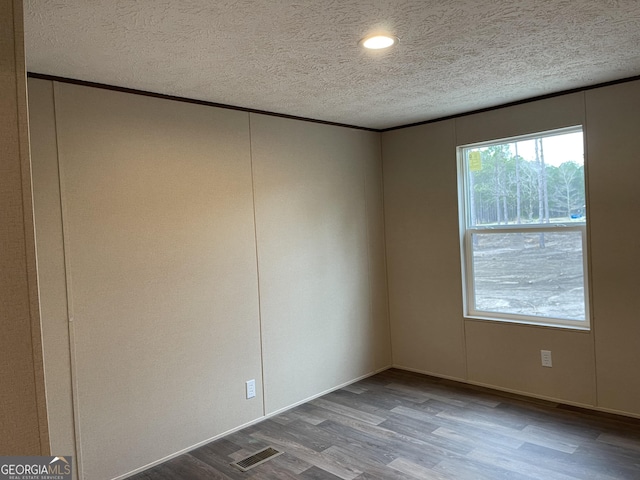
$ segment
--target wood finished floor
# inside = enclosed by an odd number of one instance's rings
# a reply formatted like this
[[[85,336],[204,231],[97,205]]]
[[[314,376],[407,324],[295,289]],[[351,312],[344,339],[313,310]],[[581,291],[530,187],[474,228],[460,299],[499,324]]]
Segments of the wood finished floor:
[[[134,480],[265,479],[292,480],[413,480],[417,479],[456,480],[603,480],[640,480],[640,421],[619,416],[602,414],[466,386],[413,373],[392,369],[331,393],[175,458],[130,478]],[[229,464],[267,446],[271,446],[285,453],[243,473]]]

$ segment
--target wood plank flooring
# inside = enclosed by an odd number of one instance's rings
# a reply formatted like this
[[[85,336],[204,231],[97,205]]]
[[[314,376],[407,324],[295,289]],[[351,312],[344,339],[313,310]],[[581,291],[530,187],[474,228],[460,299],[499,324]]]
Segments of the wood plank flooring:
[[[264,479],[293,480],[408,480],[423,479],[446,480],[640,480],[640,420],[598,413],[473,387],[395,369],[391,369],[309,402],[173,459],[129,478],[134,480],[223,479],[227,480]],[[243,473],[229,464],[268,446],[272,446],[285,453]]]

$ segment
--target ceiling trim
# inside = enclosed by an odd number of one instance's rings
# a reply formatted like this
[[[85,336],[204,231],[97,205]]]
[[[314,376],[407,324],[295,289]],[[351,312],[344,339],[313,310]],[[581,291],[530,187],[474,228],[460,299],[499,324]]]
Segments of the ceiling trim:
[[[29,78],[39,79],[90,87],[157,98],[188,103],[233,110],[265,115],[289,119],[347,128],[362,130],[379,133],[381,130],[377,129],[328,121],[279,113],[266,111],[231,105],[223,104],[207,101],[163,94],[141,90],[87,81],[32,72],[26,72]]]
[[[433,119],[381,129],[377,129],[328,121],[254,109],[176,96],[93,82],[32,72],[27,72],[27,77],[32,78],[53,81],[91,87],[108,90],[170,100],[214,107],[283,118],[327,125],[381,133],[454,119],[476,114],[524,104],[555,97],[640,80],[640,75],[552,93],[471,111]]]
[[[419,122],[376,130],[381,133],[422,125],[463,117],[476,114],[524,104],[565,95],[582,92],[599,88],[640,80],[640,75],[621,79],[604,82],[588,86],[580,87],[529,98],[507,103],[466,112]]]

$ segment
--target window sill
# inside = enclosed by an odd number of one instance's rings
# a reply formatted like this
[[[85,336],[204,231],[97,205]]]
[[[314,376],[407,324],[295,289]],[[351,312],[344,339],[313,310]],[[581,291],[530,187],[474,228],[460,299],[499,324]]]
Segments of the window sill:
[[[591,333],[591,326],[566,325],[540,321],[530,321],[517,319],[499,318],[495,318],[472,315],[464,315],[464,321],[500,323],[506,323],[514,325],[520,325],[530,327],[537,327],[547,329],[554,329],[569,330],[581,333]]]

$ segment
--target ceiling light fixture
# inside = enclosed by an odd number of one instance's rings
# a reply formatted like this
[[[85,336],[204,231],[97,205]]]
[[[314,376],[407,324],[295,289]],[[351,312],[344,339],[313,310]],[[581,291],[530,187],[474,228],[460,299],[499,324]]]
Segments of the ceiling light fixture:
[[[365,48],[377,50],[382,49],[388,48],[398,43],[398,38],[392,35],[386,34],[376,34],[364,38],[358,43]]]

